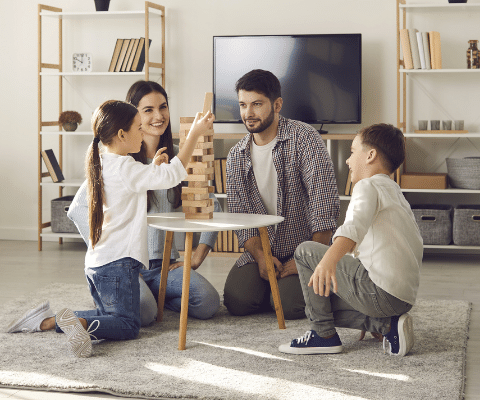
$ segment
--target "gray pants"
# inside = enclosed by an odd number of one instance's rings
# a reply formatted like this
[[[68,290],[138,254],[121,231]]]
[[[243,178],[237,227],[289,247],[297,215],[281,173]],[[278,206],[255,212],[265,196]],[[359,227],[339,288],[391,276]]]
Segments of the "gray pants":
[[[337,294],[333,293],[333,286],[329,297],[321,296],[315,294],[312,287],[308,287],[308,283],[316,267],[329,247],[316,242],[304,242],[296,248],[295,259],[306,304],[305,312],[311,323],[311,329],[316,331],[322,338],[332,335],[336,332],[335,327],[349,328],[384,334],[388,332],[390,325],[390,317],[408,312],[413,306],[387,293],[372,282],[367,271],[359,260],[349,255],[344,256],[337,264],[336,275],[338,289]]]
[[[269,281],[261,278],[259,273],[258,264],[254,263],[250,263],[241,267],[233,266],[226,280],[224,291],[224,304],[230,313],[237,316],[245,315],[274,310]],[[278,280],[280,296],[285,319],[289,320],[305,318],[305,304],[301,287],[298,275],[291,275]]]

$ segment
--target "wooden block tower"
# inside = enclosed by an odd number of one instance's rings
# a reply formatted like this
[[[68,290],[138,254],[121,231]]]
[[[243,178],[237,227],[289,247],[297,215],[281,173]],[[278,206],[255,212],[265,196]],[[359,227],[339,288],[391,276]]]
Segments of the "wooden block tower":
[[[213,199],[209,199],[209,194],[214,192],[214,186],[209,185],[209,181],[214,180],[214,158],[213,137],[214,131],[212,129],[199,138],[191,159],[186,168],[188,175],[186,179],[188,182],[188,187],[182,187],[182,195],[181,195],[183,211],[185,214],[185,219],[212,219],[214,210]],[[180,147],[182,147],[188,134],[194,119],[190,117],[182,117],[180,120],[180,129],[179,133],[180,143]],[[204,115],[210,110],[213,98],[213,93],[209,92],[205,94],[204,106],[202,115]]]

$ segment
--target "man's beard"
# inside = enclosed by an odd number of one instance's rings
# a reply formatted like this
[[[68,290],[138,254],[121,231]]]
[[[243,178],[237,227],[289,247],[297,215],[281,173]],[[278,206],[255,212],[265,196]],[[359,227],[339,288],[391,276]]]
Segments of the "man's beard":
[[[258,127],[255,127],[249,128],[247,124],[245,120],[243,121],[245,126],[250,133],[258,133],[262,132],[268,128],[273,123],[275,114],[274,115],[274,110],[273,105],[271,111],[271,112],[266,119],[260,122],[260,126],[259,124]]]

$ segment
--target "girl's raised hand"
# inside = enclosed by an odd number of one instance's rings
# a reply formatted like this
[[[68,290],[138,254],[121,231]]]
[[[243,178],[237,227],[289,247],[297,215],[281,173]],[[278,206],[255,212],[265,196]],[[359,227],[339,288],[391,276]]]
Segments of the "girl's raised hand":
[[[166,147],[161,147],[156,153],[153,159],[153,163],[158,166],[159,165],[160,165],[163,163],[167,163],[169,162],[169,158],[167,154],[166,153],[162,153],[168,148]]]
[[[189,135],[193,135],[194,137],[198,137],[203,134],[204,134],[209,130],[213,129],[213,121],[215,120],[215,116],[209,110],[203,117],[201,113],[197,113],[194,121],[190,129]]]

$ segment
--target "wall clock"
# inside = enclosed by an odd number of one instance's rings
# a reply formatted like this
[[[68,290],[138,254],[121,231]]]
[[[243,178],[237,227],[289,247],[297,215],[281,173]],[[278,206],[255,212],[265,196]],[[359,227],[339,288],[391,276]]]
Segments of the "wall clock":
[[[92,57],[90,53],[74,53],[72,57],[72,68],[74,72],[91,72],[92,70]]]

